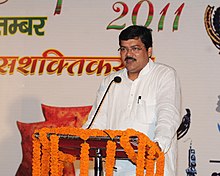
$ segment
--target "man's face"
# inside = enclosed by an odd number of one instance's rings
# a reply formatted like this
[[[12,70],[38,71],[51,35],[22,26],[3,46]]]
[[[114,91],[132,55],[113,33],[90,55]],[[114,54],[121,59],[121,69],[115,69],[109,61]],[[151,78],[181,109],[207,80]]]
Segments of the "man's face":
[[[121,41],[121,45],[119,49],[121,57],[121,59],[128,71],[128,75],[134,75],[138,76],[139,72],[146,66],[149,60],[149,55],[151,55],[151,48],[148,49],[148,52],[139,37],[138,39],[134,39],[124,40]]]

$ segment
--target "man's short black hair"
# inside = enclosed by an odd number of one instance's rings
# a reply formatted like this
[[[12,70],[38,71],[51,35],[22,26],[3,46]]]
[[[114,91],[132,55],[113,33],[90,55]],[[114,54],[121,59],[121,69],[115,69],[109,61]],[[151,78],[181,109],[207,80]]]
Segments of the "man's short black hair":
[[[139,39],[140,37],[140,39],[145,46],[145,47],[147,51],[149,47],[152,47],[152,30],[143,26],[135,25],[133,25],[128,27],[122,31],[121,32],[119,36],[119,44],[121,47],[121,41],[124,40],[135,39]]]

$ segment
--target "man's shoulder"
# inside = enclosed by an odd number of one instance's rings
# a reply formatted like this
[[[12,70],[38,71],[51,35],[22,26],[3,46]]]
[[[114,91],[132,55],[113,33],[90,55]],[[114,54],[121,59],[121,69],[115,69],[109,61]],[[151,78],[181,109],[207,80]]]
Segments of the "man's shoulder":
[[[177,72],[176,71],[174,68],[174,67],[171,66],[163,63],[157,62],[154,63],[156,69],[164,70],[173,72]]]

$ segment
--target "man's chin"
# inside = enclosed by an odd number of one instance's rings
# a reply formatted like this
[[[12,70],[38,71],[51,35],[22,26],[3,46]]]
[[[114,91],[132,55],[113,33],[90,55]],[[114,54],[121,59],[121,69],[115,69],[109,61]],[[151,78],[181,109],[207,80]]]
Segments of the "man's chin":
[[[131,65],[125,65],[125,69],[126,68],[128,72],[132,73],[136,71],[133,71],[136,69]]]

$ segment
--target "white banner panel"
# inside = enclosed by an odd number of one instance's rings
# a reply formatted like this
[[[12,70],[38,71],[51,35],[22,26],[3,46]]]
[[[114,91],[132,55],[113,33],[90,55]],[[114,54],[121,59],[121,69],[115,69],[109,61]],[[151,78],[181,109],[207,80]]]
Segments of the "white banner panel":
[[[133,24],[145,25],[153,29],[153,54],[157,61],[173,66],[177,70],[182,86],[183,103],[182,116],[186,114],[185,108],[191,109],[191,125],[187,135],[179,140],[179,151],[178,176],[187,175],[186,171],[188,167],[188,149],[195,149],[197,175],[206,176],[220,173],[220,152],[219,148],[220,122],[220,83],[219,79],[220,71],[220,38],[220,5],[219,1],[202,0],[198,1],[163,0],[159,1],[148,0],[136,1],[124,0],[120,1],[112,0],[82,0],[78,1],[58,0],[7,0],[0,0],[0,94],[1,99],[0,104],[1,115],[0,120],[0,127],[2,131],[0,137],[0,158],[1,175],[8,176],[15,175],[22,160],[21,136],[15,121],[28,123],[45,121],[41,108],[41,104],[70,107],[91,105],[94,101],[99,84],[103,77],[121,67],[118,58],[118,36],[121,30]],[[196,174],[190,171],[191,175]],[[106,67],[102,65],[108,63]]]

